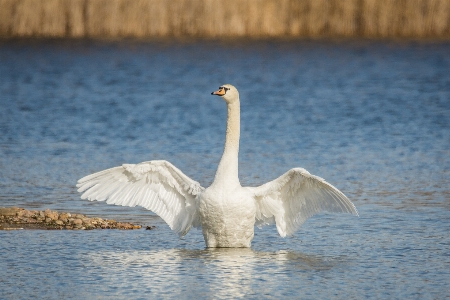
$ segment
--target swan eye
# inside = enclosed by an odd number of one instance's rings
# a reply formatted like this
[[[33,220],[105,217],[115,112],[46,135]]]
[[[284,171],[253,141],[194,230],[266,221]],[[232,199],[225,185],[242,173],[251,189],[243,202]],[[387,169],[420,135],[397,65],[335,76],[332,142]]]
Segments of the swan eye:
[[[226,92],[226,91],[230,90],[230,88],[225,87],[221,87],[218,89],[223,90],[221,89],[225,90],[225,94]]]

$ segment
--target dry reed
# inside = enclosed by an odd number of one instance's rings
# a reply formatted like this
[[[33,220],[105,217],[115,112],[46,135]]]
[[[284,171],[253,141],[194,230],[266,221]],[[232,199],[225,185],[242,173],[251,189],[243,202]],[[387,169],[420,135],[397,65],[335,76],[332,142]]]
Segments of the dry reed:
[[[450,38],[450,0],[230,0],[226,1],[218,0],[0,0],[0,36],[7,37],[178,37],[298,37],[375,37]]]

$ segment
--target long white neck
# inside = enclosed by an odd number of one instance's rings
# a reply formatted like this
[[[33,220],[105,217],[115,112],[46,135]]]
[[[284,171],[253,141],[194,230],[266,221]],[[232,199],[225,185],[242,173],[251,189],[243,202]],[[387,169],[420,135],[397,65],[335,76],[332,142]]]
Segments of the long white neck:
[[[227,186],[235,184],[239,185],[238,170],[238,155],[239,149],[240,127],[240,103],[238,99],[232,103],[227,104],[228,112],[225,145],[223,154],[217,170],[213,184],[227,184]]]

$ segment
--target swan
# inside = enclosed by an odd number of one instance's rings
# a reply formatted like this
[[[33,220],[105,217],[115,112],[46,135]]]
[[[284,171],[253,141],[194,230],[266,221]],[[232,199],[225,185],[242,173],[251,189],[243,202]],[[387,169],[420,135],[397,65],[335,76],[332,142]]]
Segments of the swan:
[[[238,157],[240,133],[240,102],[238,90],[232,85],[226,84],[210,94],[220,96],[226,103],[228,111],[224,151],[212,184],[206,189],[190,178],[168,161],[162,160],[147,161],[137,164],[125,164],[89,175],[79,180],[77,186],[82,199],[102,201],[111,204],[134,207],[141,206],[157,214],[181,237],[185,236],[192,227],[202,230],[207,248],[226,247],[250,247],[254,236],[254,227],[275,223],[278,232],[281,237],[292,235],[308,218],[322,211],[344,213],[349,213],[359,216],[355,206],[343,193],[320,177],[311,174],[303,168],[293,168],[274,180],[257,187],[242,187],[238,177]]]

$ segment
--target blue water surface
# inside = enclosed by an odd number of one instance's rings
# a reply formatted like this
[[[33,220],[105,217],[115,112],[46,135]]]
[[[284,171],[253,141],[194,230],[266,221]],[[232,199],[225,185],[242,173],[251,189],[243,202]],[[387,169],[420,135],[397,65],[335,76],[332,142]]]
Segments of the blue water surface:
[[[15,206],[42,210],[47,208],[157,226],[155,230],[115,231],[0,231],[0,298],[11,299],[147,299],[151,298],[206,299],[265,298],[330,299],[442,299],[449,297],[450,263],[450,42],[306,41],[153,41],[17,40],[0,42],[0,206]],[[273,226],[257,229],[251,249],[205,249],[201,232],[193,230],[183,239],[179,239],[160,218],[141,208],[119,207],[81,200],[74,185],[78,179],[91,173],[123,164],[165,158],[205,187],[211,183],[223,149],[226,114],[225,102],[209,94],[223,83],[231,83],[239,89],[241,97],[240,177],[242,185],[256,186],[278,177],[292,167],[301,167],[325,179],[345,193],[356,205],[361,217],[321,213],[307,221],[293,237],[281,239]]]

